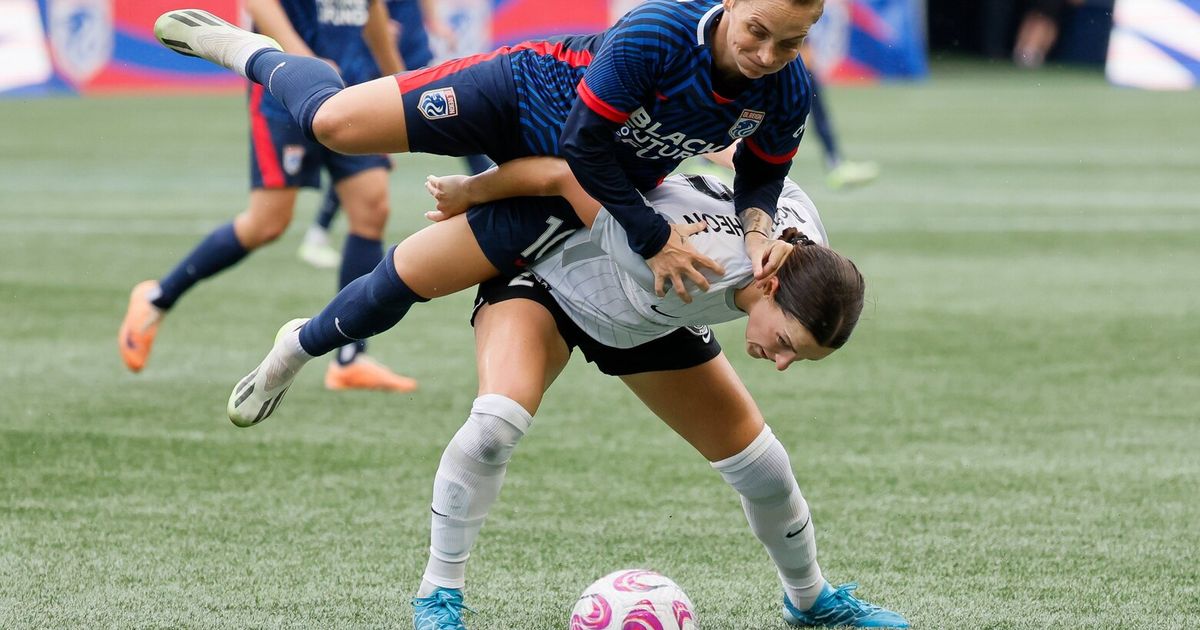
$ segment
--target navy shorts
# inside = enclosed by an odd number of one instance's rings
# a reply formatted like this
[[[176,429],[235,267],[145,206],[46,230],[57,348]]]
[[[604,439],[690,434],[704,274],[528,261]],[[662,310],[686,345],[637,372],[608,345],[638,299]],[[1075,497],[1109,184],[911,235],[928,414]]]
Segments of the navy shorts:
[[[384,155],[343,155],[305,138],[299,126],[292,120],[264,114],[262,105],[263,87],[253,84],[250,94],[250,172],[252,189],[275,189],[299,187],[316,188],[320,186],[320,173],[322,168],[328,170],[333,183],[373,168],[391,169],[391,159]]]
[[[631,348],[615,348],[601,344],[576,325],[554,299],[551,288],[529,271],[513,277],[502,277],[489,280],[479,286],[471,320],[474,325],[475,315],[484,304],[494,304],[513,299],[528,299],[541,305],[553,316],[558,331],[570,349],[579,348],[588,362],[595,363],[603,374],[620,376],[659,371],[686,369],[702,365],[721,353],[721,347],[708,326],[692,326],[680,328],[665,336]]]
[[[568,202],[560,197],[518,197],[498,200],[472,207],[467,213],[467,220],[477,241],[488,259],[500,272],[501,276],[512,276],[524,271],[525,267],[551,250],[583,225]]]
[[[410,151],[459,157],[483,153],[497,163],[531,155],[524,147],[520,134],[519,110],[508,55],[502,50],[453,60],[427,68],[399,74],[395,76],[401,92]]]

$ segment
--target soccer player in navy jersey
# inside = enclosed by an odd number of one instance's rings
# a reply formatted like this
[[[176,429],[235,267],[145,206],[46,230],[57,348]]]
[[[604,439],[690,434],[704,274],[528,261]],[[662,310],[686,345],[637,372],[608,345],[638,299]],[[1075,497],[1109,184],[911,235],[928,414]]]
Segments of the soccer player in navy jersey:
[[[396,38],[401,62],[404,69],[416,69],[428,66],[433,59],[428,28],[432,28],[443,37],[453,37],[453,32],[441,22],[435,21],[436,10],[432,0],[386,0],[387,9],[391,19],[391,28]],[[317,268],[332,268],[339,264],[341,256],[329,243],[329,229],[341,205],[334,186],[328,184],[321,205],[313,222],[306,231],[297,256]],[[374,78],[382,75],[364,40],[357,42],[359,60],[368,67],[361,75]],[[484,155],[471,155],[464,158],[468,169],[472,174],[479,174],[494,164]]]
[[[637,7],[606,32],[526,43],[346,88],[326,64],[289,54],[231,25],[185,24],[168,12],[156,22],[156,37],[171,49],[219,63],[265,86],[291,113],[306,135],[335,150],[349,153],[418,151],[452,155],[484,153],[499,163],[519,157],[543,154],[566,156],[584,189],[607,208],[626,229],[634,250],[647,259],[661,294],[668,284],[687,302],[684,278],[707,290],[702,267],[723,274],[720,266],[688,245],[684,228],[670,225],[646,206],[640,192],[654,186],[684,159],[744,140],[735,158],[735,203],[757,278],[766,278],[787,254],[766,236],[782,183],[803,132],[809,105],[807,71],[797,59],[803,39],[824,8],[820,0],[702,0],[693,2],[653,0]],[[535,203],[494,203],[470,211],[467,222],[445,222],[431,227],[419,251],[393,251],[374,272],[350,284],[299,332],[301,345],[312,356],[320,356],[352,340],[363,339],[393,327],[413,304],[473,286],[495,275],[517,271],[581,226],[570,205],[560,198],[544,198]],[[255,390],[279,392],[274,371],[260,369]]]
[[[388,213],[388,158],[383,155],[342,155],[305,137],[285,108],[261,86],[252,83],[249,89],[251,193],[248,207],[231,222],[216,229],[160,280],[146,280],[134,288],[118,338],[120,353],[128,368],[136,373],[145,366],[162,317],[198,282],[237,264],[251,251],[278,238],[290,223],[298,189],[318,186],[322,167],[329,173],[346,205],[350,223],[339,278],[339,288],[376,267],[383,256],[382,236]],[[282,43],[284,49],[333,73],[338,66],[351,83],[377,77],[377,69],[369,73],[350,51],[359,49],[350,44],[366,40],[379,66],[390,71],[401,67],[388,30],[387,15],[380,0],[347,0],[332,4],[308,0],[249,0],[245,5],[258,30],[272,38],[249,34],[258,41]],[[342,344],[325,377],[329,389],[373,389],[412,391],[416,381],[396,374],[362,354],[363,343]],[[170,18],[181,25],[223,25],[227,24],[209,13],[184,11]]]

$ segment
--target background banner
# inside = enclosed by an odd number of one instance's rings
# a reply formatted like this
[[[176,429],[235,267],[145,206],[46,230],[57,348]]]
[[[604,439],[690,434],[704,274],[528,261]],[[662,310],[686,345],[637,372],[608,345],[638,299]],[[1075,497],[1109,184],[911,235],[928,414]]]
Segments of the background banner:
[[[1149,89],[1172,90],[1195,89],[1200,83],[1200,0],[1117,0],[1114,11],[1114,25],[1109,45],[1106,69],[1107,78],[1114,84]]]
[[[158,45],[152,34],[153,21],[164,11],[181,6],[180,0],[0,0],[0,96],[74,93],[87,94],[121,91],[236,90],[243,84],[238,77],[211,64],[173,53]],[[921,14],[922,0],[827,0],[825,15],[812,34],[817,70],[828,79],[861,81],[885,78],[912,78],[926,75],[925,39]],[[440,0],[437,4],[440,19],[456,33],[451,46],[442,41],[437,48],[440,58],[467,55],[526,40],[567,33],[589,33],[604,30],[640,0]],[[234,23],[244,23],[239,0],[189,0],[185,4],[210,11]]]
[[[196,91],[237,89],[244,83],[240,78],[209,63],[176,54],[165,49],[154,40],[152,29],[158,15],[181,4],[176,0],[0,0],[0,93],[8,95],[30,95],[74,92],[84,94],[136,90],[183,90]],[[234,23],[242,22],[238,0],[190,0],[187,4],[208,10]]]

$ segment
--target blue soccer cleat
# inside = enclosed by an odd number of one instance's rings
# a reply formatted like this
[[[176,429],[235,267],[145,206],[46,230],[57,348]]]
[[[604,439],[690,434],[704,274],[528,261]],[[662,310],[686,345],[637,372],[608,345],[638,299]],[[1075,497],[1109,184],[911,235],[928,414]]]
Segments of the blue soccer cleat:
[[[417,597],[412,600],[414,611],[414,630],[467,630],[462,618],[464,611],[475,612],[463,604],[463,597],[461,589],[443,588],[438,587],[429,597]]]
[[[812,608],[807,611],[801,611],[795,608],[785,595],[784,599],[783,618],[789,625],[796,626],[823,627],[837,627],[842,626],[876,628],[908,628],[909,624],[906,619],[897,613],[865,602],[856,598],[850,593],[858,587],[857,583],[847,583],[834,588],[826,583]]]

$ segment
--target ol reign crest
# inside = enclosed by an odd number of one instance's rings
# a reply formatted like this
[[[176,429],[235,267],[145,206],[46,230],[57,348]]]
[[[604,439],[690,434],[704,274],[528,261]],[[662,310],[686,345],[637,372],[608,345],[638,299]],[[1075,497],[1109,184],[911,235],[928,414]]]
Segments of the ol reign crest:
[[[729,130],[729,135],[735,139],[742,139],[748,137],[754,133],[765,118],[765,113],[756,110],[744,109],[738,119]]]
[[[421,94],[417,107],[423,116],[429,120],[433,120],[457,116],[458,112],[456,95],[452,86],[427,91]]]

